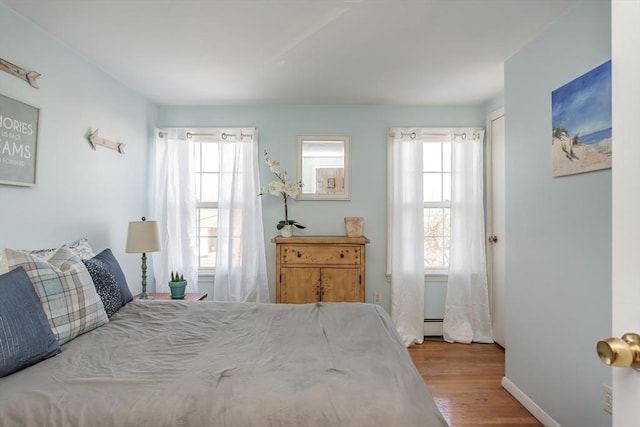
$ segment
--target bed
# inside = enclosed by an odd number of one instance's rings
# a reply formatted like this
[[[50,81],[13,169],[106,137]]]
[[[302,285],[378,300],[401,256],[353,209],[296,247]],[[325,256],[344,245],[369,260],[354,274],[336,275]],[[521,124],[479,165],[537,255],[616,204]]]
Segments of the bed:
[[[95,255],[85,239],[58,248],[29,251],[0,248],[0,426],[148,427],[357,426],[403,427],[408,426],[438,427],[447,426],[386,312],[377,305],[358,303],[280,304],[222,303],[210,301],[134,300],[123,272],[109,248]]]
[[[385,312],[377,305],[350,303],[288,305],[266,304],[134,300],[123,307],[105,324],[66,343],[58,355],[0,379],[0,423],[5,426],[384,426],[447,426]]]

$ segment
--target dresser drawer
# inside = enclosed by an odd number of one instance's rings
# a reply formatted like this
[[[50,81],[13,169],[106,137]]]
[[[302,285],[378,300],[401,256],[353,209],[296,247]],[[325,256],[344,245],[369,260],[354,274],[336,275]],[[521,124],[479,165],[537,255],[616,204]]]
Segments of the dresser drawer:
[[[351,246],[315,245],[286,245],[282,244],[280,248],[281,263],[288,265],[298,265],[302,264],[313,265],[319,264],[338,265],[357,265],[361,264],[361,247]]]

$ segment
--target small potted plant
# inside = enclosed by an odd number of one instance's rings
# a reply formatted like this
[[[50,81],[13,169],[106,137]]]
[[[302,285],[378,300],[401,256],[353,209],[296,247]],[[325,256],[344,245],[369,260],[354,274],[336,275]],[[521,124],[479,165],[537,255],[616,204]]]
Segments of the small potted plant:
[[[171,272],[171,279],[168,284],[169,284],[172,299],[184,299],[185,295],[185,289],[187,285],[187,282],[182,275],[177,272]]]

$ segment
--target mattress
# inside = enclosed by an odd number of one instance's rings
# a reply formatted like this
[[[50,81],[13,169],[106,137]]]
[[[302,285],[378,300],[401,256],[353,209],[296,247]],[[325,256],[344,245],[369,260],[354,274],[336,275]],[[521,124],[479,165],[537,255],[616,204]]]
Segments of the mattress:
[[[296,305],[170,301],[133,301],[119,310],[108,323],[65,344],[60,354],[0,380],[0,423],[4,426],[210,426],[248,427],[257,426],[418,426],[447,426],[386,312],[375,304],[325,303]]]

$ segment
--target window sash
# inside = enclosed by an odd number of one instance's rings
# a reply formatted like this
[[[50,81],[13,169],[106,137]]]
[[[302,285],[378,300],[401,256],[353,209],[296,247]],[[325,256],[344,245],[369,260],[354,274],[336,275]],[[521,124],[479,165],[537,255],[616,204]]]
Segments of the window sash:
[[[446,138],[439,139],[433,138],[423,142],[424,149],[423,170],[424,201],[423,205],[425,220],[425,225],[423,241],[424,249],[424,266],[425,276],[446,276],[448,269],[450,234],[450,225],[451,189],[451,146],[450,139]],[[432,224],[433,228],[427,223],[430,211],[438,211],[442,212],[440,220]],[[434,183],[440,188],[429,188],[429,183]],[[434,266],[426,265],[431,261]],[[441,263],[437,264],[439,258]]]
[[[199,276],[212,276],[215,272],[217,236],[217,225],[206,224],[208,218],[202,215],[210,215],[217,220],[218,208],[219,159],[217,146],[220,142],[203,140],[190,142],[193,146],[195,193],[196,204],[195,235],[196,248]]]
[[[195,222],[196,228],[195,232],[196,252],[198,255],[198,269],[204,269],[215,270],[215,262],[216,252],[215,248],[217,236],[217,227],[218,203],[196,203],[196,218]],[[212,215],[216,220],[216,225],[206,224],[208,218],[204,218],[203,215]],[[202,249],[204,244],[208,244],[210,249],[206,250]],[[203,260],[204,255],[208,257],[208,260]],[[206,212],[208,211],[216,211],[214,212]],[[209,254],[208,256],[204,254]]]

